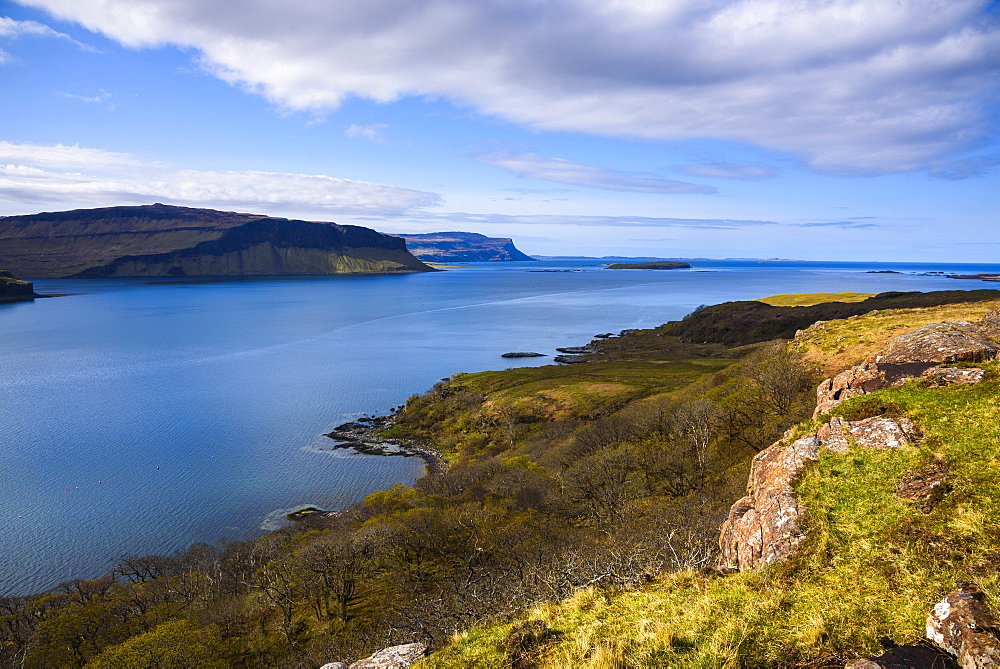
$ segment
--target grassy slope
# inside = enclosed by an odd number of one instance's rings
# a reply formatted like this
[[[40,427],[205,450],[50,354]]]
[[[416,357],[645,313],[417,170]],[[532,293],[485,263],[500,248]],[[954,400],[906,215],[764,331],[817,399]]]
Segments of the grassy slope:
[[[686,667],[817,666],[829,661],[878,653],[883,635],[902,643],[920,638],[928,610],[961,579],[978,581],[987,592],[1000,593],[1000,380],[1000,364],[990,363],[991,379],[975,387],[923,388],[918,382],[879,395],[898,404],[917,421],[926,436],[919,446],[896,451],[852,451],[845,455],[825,454],[799,485],[811,535],[805,547],[788,563],[728,577],[686,573],[664,575],[640,589],[620,592],[581,591],[565,602],[537,607],[523,619],[541,619],[556,632],[540,651],[540,667],[682,666]],[[885,312],[826,323],[802,336],[799,347],[824,368],[856,363],[902,331],[940,320],[973,320],[997,302]],[[469,630],[419,666],[511,666],[502,648],[511,624]],[[896,484],[905,476],[944,462],[953,490],[928,513],[894,496]],[[857,399],[838,408],[838,413],[865,411]]]
[[[838,292],[835,293],[779,294],[761,298],[755,300],[773,306],[811,306],[831,302],[860,302],[875,295],[871,293],[847,292]]]

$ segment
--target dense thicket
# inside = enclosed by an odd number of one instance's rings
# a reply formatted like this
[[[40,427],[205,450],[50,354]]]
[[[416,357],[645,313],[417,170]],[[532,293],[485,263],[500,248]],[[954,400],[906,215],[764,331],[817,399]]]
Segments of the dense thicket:
[[[361,657],[383,646],[414,641],[441,644],[453,632],[488,618],[509,615],[534,602],[561,598],[586,585],[618,586],[638,583],[663,570],[706,567],[713,556],[718,525],[732,500],[741,495],[749,459],[812,409],[812,395],[805,371],[781,342],[737,350],[686,345],[660,331],[648,330],[617,338],[602,363],[461,375],[408,402],[392,431],[434,445],[453,462],[448,472],[371,495],[364,502],[334,516],[307,520],[256,540],[212,548],[201,544],[175,556],[126,556],[103,578],[67,582],[48,593],[0,599],[0,664],[31,667],[98,666],[317,666],[327,661]]]

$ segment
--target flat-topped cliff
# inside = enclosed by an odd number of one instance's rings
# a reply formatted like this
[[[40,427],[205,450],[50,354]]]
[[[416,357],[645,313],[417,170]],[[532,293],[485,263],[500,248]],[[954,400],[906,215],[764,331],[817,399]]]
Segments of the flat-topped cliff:
[[[0,270],[0,303],[18,301],[32,300],[37,296],[34,292],[32,283],[27,281],[22,280],[15,278],[8,270]]]
[[[403,234],[398,236],[406,240],[407,248],[417,257],[424,261],[437,262],[521,261],[530,261],[535,259],[516,249],[511,238],[492,238],[478,233],[460,232],[442,232],[419,234]]]
[[[31,215],[0,217],[0,263],[19,276],[38,277],[208,276],[409,272],[433,271],[407,251],[403,240],[364,227],[270,217],[261,215],[156,204],[40,213]]]

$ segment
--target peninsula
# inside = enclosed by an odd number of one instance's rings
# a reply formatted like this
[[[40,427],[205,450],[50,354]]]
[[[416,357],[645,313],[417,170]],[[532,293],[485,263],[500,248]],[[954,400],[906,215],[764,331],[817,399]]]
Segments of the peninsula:
[[[33,292],[33,283],[26,281],[15,278],[8,270],[0,270],[0,303],[20,301],[29,301],[39,296]]]
[[[437,262],[525,261],[531,261],[535,259],[523,253],[514,246],[511,238],[492,238],[478,233],[460,232],[441,232],[421,234],[403,234],[399,236],[406,240],[407,247],[413,255],[424,261]]]
[[[407,251],[403,240],[364,227],[270,217],[262,215],[154,204],[139,206],[123,206],[0,217],[0,264],[19,276],[37,278],[92,277],[216,276],[418,272],[434,271]]]

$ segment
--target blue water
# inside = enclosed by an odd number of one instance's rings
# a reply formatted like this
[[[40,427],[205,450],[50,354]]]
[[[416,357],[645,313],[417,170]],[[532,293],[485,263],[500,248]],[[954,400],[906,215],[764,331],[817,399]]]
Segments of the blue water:
[[[919,275],[931,269],[962,273],[1000,272],[1000,266],[699,261],[692,270],[664,271],[607,270],[585,260],[529,263],[479,263],[428,275],[270,278],[189,283],[142,280],[36,280],[36,291],[65,296],[0,307],[0,537],[0,594],[35,592],[74,577],[91,577],[106,571],[120,554],[171,553],[195,542],[248,538],[278,524],[286,511],[303,504],[339,509],[374,490],[412,481],[424,471],[421,460],[324,451],[326,430],[358,415],[386,411],[452,373],[547,363],[547,358],[511,361],[498,357],[509,350],[553,353],[556,346],[585,344],[597,333],[654,325],[683,316],[699,305],[789,292],[978,289],[997,285]],[[902,274],[865,274],[880,267],[901,270]],[[548,268],[582,270],[570,272],[536,272]]]

